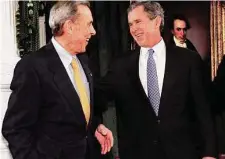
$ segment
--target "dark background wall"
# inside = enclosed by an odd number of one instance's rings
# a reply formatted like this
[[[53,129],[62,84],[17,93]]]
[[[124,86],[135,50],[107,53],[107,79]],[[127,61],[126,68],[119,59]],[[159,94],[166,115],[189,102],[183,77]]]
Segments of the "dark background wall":
[[[165,20],[167,21],[170,16],[175,13],[179,13],[183,14],[188,18],[192,28],[189,30],[187,36],[191,41],[194,45],[203,59],[207,59],[210,58],[210,1],[177,1],[179,2],[173,1],[160,2],[160,3],[163,7],[165,11]],[[168,39],[170,30],[169,32],[166,22],[165,27],[165,39]]]
[[[91,1],[91,7],[94,18],[94,23],[97,34],[91,41],[88,47],[88,50],[92,51],[91,56],[92,64],[94,60],[94,65],[98,65],[98,68],[95,68],[95,71],[99,74],[105,74],[106,69],[111,60],[115,55],[121,54],[130,49],[131,41],[132,38],[130,36],[127,23],[127,17],[126,10],[129,5],[129,1],[121,2],[116,1],[112,2],[100,1]],[[188,32],[187,36],[191,41],[197,49],[199,53],[204,60],[210,61],[210,1],[160,1],[159,3],[163,6],[165,13],[165,22],[164,33],[163,35],[166,41],[168,40],[171,35],[167,25],[167,22],[171,15],[175,13],[179,13],[183,14],[188,18],[192,28]],[[50,8],[54,2],[48,1],[50,2],[46,2],[46,21],[48,22],[48,16]],[[47,36],[47,42],[51,37],[51,32],[46,22]]]

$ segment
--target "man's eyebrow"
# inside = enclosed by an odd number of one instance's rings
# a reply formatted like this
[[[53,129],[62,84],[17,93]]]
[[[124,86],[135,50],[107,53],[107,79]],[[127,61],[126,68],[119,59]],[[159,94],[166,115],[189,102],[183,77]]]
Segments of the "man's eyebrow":
[[[182,27],[177,27],[177,29],[186,29],[188,27],[180,28]]]

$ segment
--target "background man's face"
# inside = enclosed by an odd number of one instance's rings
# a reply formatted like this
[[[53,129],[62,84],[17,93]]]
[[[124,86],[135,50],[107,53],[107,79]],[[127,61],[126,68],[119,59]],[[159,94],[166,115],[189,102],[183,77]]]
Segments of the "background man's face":
[[[186,39],[187,29],[185,21],[177,19],[175,20],[174,21],[174,27],[172,31],[171,31],[174,36],[179,40],[181,41],[185,41]]]

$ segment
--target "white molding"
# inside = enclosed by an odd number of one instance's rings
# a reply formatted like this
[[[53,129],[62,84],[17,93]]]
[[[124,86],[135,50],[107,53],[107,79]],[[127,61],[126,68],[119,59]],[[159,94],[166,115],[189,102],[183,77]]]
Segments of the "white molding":
[[[8,145],[7,141],[1,136],[1,140],[4,142],[0,143],[0,151],[5,151],[9,152]]]
[[[10,88],[10,84],[0,84],[0,88],[1,92],[11,92]]]
[[[45,16],[41,16],[43,17],[39,17],[39,42],[40,46],[39,44],[40,48],[45,45],[46,45],[46,36],[45,21]]]
[[[1,1],[0,4],[0,24],[4,24],[5,25],[0,25],[0,56],[0,131],[2,130],[2,122],[4,117],[8,102],[8,99],[11,93],[10,86],[14,70],[16,64],[20,59],[18,55],[18,52],[16,38],[16,11],[18,7],[18,1]],[[8,147],[7,141],[3,138],[2,134],[0,133],[0,158],[3,159],[10,159],[12,158],[10,153]]]
[[[18,57],[17,49],[16,34],[16,11],[18,7],[18,2],[16,1],[3,1],[1,2],[0,3],[0,24],[4,24],[5,25],[0,25],[0,30],[1,40],[0,51],[1,57]]]

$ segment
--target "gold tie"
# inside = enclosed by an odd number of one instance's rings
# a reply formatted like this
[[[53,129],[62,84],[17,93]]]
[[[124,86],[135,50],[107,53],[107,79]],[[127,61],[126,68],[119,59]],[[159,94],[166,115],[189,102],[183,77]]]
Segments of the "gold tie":
[[[90,116],[90,106],[87,94],[84,83],[82,80],[81,72],[80,72],[78,64],[76,60],[74,59],[73,59],[71,64],[74,72],[74,78],[76,86],[80,99],[80,100],[83,110],[87,124],[88,124]]]

